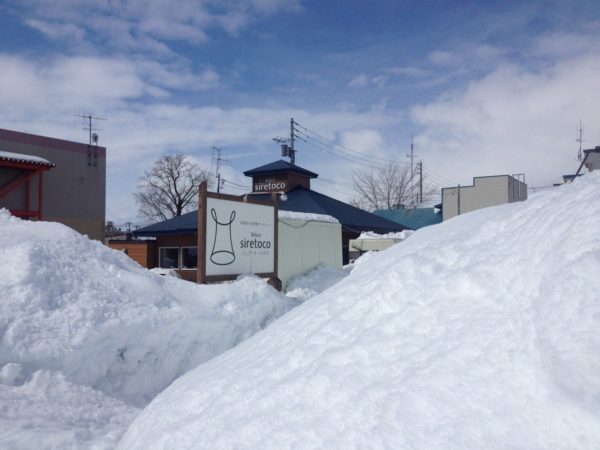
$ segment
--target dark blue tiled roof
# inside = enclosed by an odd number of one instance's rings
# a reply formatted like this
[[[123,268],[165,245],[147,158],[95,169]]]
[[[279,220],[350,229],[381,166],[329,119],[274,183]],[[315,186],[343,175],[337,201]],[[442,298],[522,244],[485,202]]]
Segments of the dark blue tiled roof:
[[[382,234],[399,231],[407,228],[397,223],[375,215],[366,211],[352,206],[340,201],[303,187],[298,186],[287,194],[287,201],[279,203],[279,208],[283,210],[309,213],[324,214],[335,217],[341,223],[343,227],[352,231],[360,232],[365,231],[372,231]]]
[[[287,193],[287,200],[278,202],[280,210],[329,215],[335,217],[345,229],[356,232],[371,231],[382,234],[399,231],[408,228],[398,223],[368,212],[306,188],[299,186]],[[197,233],[197,211],[143,228],[133,233],[138,236],[154,236],[166,234],[184,234]]]
[[[198,211],[196,210],[177,217],[153,224],[132,232],[136,236],[154,236],[166,234],[194,234],[197,232],[198,224]]]
[[[318,174],[315,173],[293,164],[283,160],[279,160],[244,172],[244,175],[248,176],[265,175],[275,175],[275,174],[292,172],[312,178],[318,177]]]
[[[434,208],[393,208],[395,209],[379,210],[375,211],[374,214],[403,225],[411,229],[416,230],[423,227],[440,223],[442,222],[442,214],[435,212]]]

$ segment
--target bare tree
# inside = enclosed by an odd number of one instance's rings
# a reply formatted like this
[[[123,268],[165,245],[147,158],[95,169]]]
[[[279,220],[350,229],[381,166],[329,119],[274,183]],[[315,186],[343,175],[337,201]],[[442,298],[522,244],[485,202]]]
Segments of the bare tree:
[[[138,192],[134,194],[140,215],[154,222],[176,217],[197,207],[199,185],[206,180],[210,182],[211,178],[209,171],[202,168],[183,154],[165,155],[157,160],[149,171],[145,171],[138,183]]]
[[[415,191],[411,192],[411,170],[409,166],[395,162],[391,162],[387,165],[378,169],[354,171],[352,175],[356,197],[352,199],[351,204],[366,210],[389,209],[405,205],[418,204],[419,176],[414,168],[412,176]],[[429,200],[436,190],[434,186],[428,184],[423,186],[423,201]]]

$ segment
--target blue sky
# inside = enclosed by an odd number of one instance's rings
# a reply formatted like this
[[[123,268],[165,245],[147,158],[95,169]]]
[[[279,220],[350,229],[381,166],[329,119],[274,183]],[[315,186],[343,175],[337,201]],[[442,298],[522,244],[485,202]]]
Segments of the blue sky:
[[[313,186],[317,190],[345,201],[353,195],[351,171],[394,159],[406,164],[412,135],[428,181],[440,187],[470,183],[474,176],[525,172],[529,186],[547,186],[577,168],[576,125],[583,121],[585,149],[600,144],[598,125],[600,93],[600,9],[595,2],[306,1],[255,0],[237,1],[134,1],[61,0],[0,2],[0,127],[85,142],[87,136],[75,114],[91,114],[109,119],[99,124],[100,144],[108,147],[107,220],[139,222],[133,197],[138,177],[162,154],[182,151],[210,169],[212,145],[220,147],[230,163],[222,169],[226,192],[240,193],[249,182],[241,172],[280,158],[279,149],[272,137],[289,135],[289,119],[294,117],[314,140],[298,141],[297,164],[321,174]]]

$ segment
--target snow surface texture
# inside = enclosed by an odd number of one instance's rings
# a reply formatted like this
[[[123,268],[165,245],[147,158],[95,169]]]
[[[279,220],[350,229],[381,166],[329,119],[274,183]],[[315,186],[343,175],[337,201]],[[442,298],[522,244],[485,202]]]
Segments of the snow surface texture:
[[[319,294],[340,281],[344,278],[352,271],[353,265],[345,266],[342,270],[323,264],[319,264],[307,273],[297,276],[291,278],[288,282],[286,290],[286,295],[294,298],[303,302]]]
[[[10,216],[6,210],[0,210],[0,448],[112,448],[140,408],[176,378],[201,363],[236,345],[297,304],[294,300],[279,293],[258,278],[246,277],[227,285],[201,286],[170,277],[156,275],[142,268],[121,252],[112,250],[79,234],[61,224],[23,221]]]
[[[406,242],[372,256],[339,283],[285,315],[267,329],[233,349],[187,373],[163,392],[138,416],[119,445],[122,449],[183,448],[441,448],[600,449],[600,178],[600,174],[592,173],[573,183],[535,197],[529,201],[480,210],[416,232]]]

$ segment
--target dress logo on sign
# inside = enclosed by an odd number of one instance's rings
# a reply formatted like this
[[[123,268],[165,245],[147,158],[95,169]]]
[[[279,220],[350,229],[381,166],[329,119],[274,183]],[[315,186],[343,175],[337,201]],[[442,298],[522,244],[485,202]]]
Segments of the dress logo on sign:
[[[231,226],[235,218],[236,214],[235,210],[232,211],[228,222],[220,222],[217,217],[217,213],[215,209],[211,207],[211,215],[215,223],[215,232],[212,249],[210,257],[210,261],[217,265],[231,265],[235,260],[235,253],[233,248],[233,244],[231,230]]]

